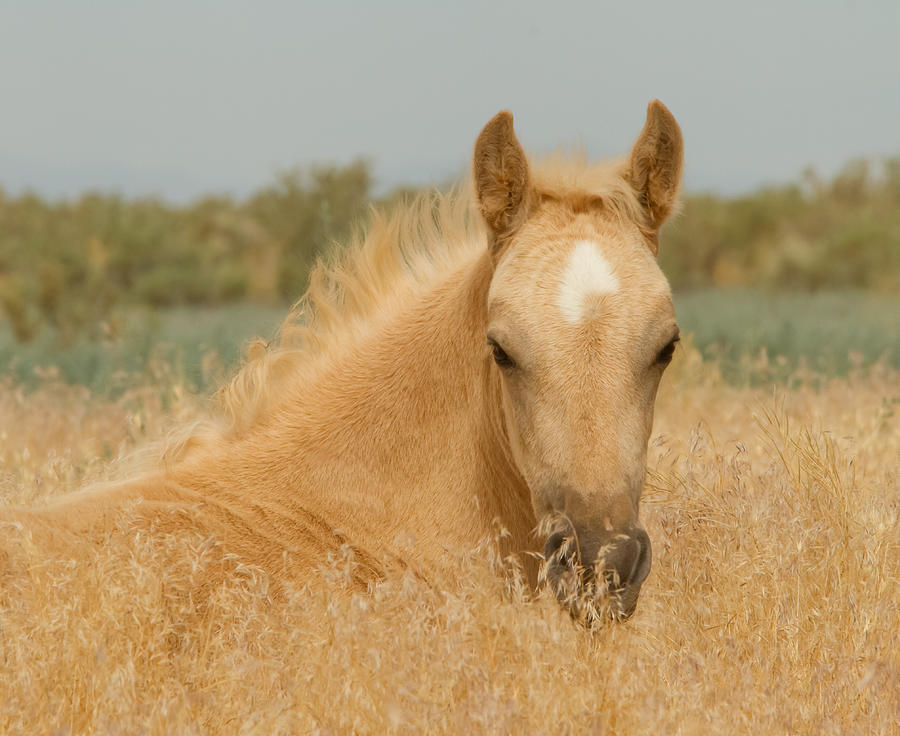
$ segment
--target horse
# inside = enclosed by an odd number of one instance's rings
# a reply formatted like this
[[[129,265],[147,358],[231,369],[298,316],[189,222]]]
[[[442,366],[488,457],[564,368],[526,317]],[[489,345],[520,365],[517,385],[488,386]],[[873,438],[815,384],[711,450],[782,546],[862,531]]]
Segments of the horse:
[[[656,262],[660,227],[676,207],[684,152],[680,128],[666,107],[654,99],[630,155],[606,164],[590,164],[582,157],[528,160],[515,134],[512,114],[503,110],[487,123],[475,142],[471,185],[451,193],[424,195],[387,216],[376,213],[366,233],[345,254],[312,270],[308,287],[270,344],[256,344],[231,382],[219,391],[220,411],[205,424],[189,427],[150,469],[115,483],[68,494],[44,507],[0,511],[0,522],[15,524],[51,548],[99,545],[126,515],[130,529],[155,533],[200,531],[246,564],[258,565],[275,580],[312,580],[329,554],[353,552],[353,584],[364,589],[397,565],[424,574],[446,568],[502,525],[504,548],[545,557],[543,577],[574,616],[606,600],[613,618],[631,617],[651,565],[651,542],[638,517],[657,388],[679,338],[669,285]]]

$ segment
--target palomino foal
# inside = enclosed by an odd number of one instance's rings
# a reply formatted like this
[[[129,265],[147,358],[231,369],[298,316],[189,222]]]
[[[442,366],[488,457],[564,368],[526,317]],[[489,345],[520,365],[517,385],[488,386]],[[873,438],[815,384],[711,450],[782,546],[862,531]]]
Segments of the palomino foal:
[[[638,518],[655,394],[678,337],[669,288],[655,261],[658,230],[673,208],[681,172],[682,140],[677,124],[662,103],[651,102],[644,127],[627,160],[604,166],[560,162],[531,168],[514,134],[511,114],[502,111],[480,132],[474,155],[475,198],[481,215],[469,216],[468,202],[440,195],[373,222],[363,244],[335,266],[315,270],[298,319],[288,318],[278,343],[258,352],[221,393],[225,413],[179,443],[143,476],[65,497],[42,509],[0,511],[0,520],[44,540],[47,546],[79,552],[122,531],[154,535],[194,530],[221,543],[222,551],[265,570],[272,580],[315,579],[322,561],[342,549],[354,552],[354,580],[363,588],[396,563],[423,572],[454,569],[453,558],[496,530],[496,518],[508,529],[507,550],[522,552],[544,547],[549,579],[563,604],[580,617],[608,607],[615,618],[631,615],[651,564],[650,542]],[[213,589],[214,578],[196,581],[199,591]],[[535,544],[536,527],[544,528],[544,538]]]
[[[682,164],[682,137],[677,123],[661,102],[650,103],[645,126],[621,172],[619,184],[600,192],[575,182],[533,181],[525,157],[513,131],[511,114],[501,111],[484,129],[475,146],[474,172],[479,206],[489,229],[489,250],[495,268],[487,299],[488,325],[486,336],[496,367],[505,429],[514,463],[527,487],[537,519],[545,519],[547,571],[559,597],[577,613],[588,613],[597,593],[610,602],[616,618],[630,616],[651,565],[651,543],[638,518],[655,397],[662,372],[671,359],[679,335],[667,282],[656,264],[658,230],[675,205]]]

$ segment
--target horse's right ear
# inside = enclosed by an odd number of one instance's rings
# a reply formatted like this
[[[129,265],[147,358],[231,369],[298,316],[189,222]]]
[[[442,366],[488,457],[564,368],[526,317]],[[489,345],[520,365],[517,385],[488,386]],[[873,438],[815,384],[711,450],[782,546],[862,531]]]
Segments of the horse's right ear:
[[[501,111],[487,123],[476,141],[474,155],[474,180],[479,208],[493,236],[491,243],[492,248],[515,232],[527,218],[531,196],[530,174],[525,154],[514,133],[512,114],[508,111]]]

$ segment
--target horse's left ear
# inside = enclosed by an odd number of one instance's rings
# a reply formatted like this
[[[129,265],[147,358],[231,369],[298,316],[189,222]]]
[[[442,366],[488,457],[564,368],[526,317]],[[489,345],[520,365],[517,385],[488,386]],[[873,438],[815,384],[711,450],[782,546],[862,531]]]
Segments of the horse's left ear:
[[[680,128],[670,111],[659,100],[652,100],[648,106],[646,122],[630,154],[628,175],[631,183],[647,213],[649,224],[655,234],[675,207],[682,173],[683,153],[683,140]]]
[[[530,174],[525,154],[515,135],[512,114],[508,111],[501,111],[487,123],[476,140],[474,155],[474,179],[479,208],[493,236],[491,244],[492,249],[516,231],[527,219],[531,196]]]

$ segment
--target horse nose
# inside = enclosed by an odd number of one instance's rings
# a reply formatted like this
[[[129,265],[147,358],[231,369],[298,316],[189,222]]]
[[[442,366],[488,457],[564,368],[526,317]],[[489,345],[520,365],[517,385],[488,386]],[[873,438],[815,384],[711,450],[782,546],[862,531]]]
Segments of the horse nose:
[[[545,547],[545,558],[549,559],[554,556],[557,561],[563,564],[579,563],[585,568],[595,567],[603,571],[611,590],[642,584],[648,575],[651,567],[651,543],[646,531],[640,527],[633,527],[627,532],[604,531],[600,532],[574,530],[570,529],[557,531],[548,538]]]
[[[651,567],[651,543],[646,531],[638,525],[623,532],[568,529],[555,532],[549,537],[545,546],[545,558],[552,561],[551,577],[556,577],[565,569],[573,570],[577,566],[581,566],[584,584],[602,575],[606,589],[615,599],[618,612],[622,618],[627,618],[634,612],[642,583],[648,575]]]

